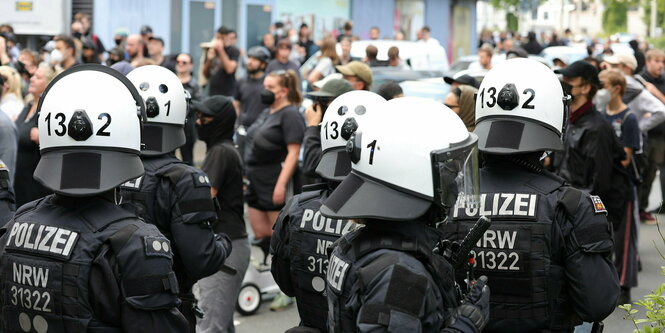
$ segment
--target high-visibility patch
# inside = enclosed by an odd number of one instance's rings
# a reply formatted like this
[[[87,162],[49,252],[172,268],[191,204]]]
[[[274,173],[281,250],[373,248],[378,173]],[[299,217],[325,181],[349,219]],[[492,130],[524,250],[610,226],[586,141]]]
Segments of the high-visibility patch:
[[[592,202],[593,208],[595,213],[603,213],[607,214],[607,211],[605,206],[600,197],[595,195],[590,195],[589,197]]]

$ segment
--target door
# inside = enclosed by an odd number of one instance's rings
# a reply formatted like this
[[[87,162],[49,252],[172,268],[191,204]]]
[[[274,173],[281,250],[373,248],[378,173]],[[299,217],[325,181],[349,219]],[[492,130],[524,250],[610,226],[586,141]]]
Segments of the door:
[[[261,45],[263,35],[268,32],[271,24],[272,7],[268,5],[247,5],[247,29],[246,44],[247,50],[253,46]]]

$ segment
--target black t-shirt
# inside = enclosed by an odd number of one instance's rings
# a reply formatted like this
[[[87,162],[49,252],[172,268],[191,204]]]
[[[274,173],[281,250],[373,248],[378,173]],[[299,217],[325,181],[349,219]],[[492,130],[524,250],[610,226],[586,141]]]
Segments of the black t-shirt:
[[[209,82],[210,89],[209,94],[210,96],[217,95],[222,95],[231,97],[235,95],[236,83],[234,70],[230,75],[224,69],[220,59],[218,57],[213,60]],[[235,46],[226,46],[224,49],[229,59],[233,61],[238,61],[240,52]]]
[[[662,74],[655,78],[648,73],[646,67],[638,74],[648,82],[652,83],[661,93],[665,94],[665,78]],[[662,136],[665,132],[665,123],[662,123],[654,128],[648,131],[650,137]]]
[[[269,108],[263,111],[263,112],[248,130],[247,136],[251,146],[245,151],[247,164],[252,165],[279,164],[284,160],[288,152],[287,145],[294,143],[301,144],[303,140],[305,130],[305,126],[303,118],[296,107],[289,105],[271,114]]]
[[[260,94],[264,88],[263,85],[264,76],[261,77],[255,78],[247,77],[238,81],[237,90],[235,95],[235,99],[240,102],[240,112],[238,120],[238,124],[242,125],[248,129],[266,107],[266,105],[261,102]]]
[[[16,169],[14,177],[14,189],[16,197],[16,207],[20,207],[24,204],[52,193],[52,191],[43,186],[33,178],[33,174],[41,157],[38,144],[34,143],[30,138],[30,133],[33,128],[38,128],[38,113],[35,113],[30,120],[25,121],[32,105],[28,103],[15,122],[18,134],[18,146],[16,160]]]
[[[216,144],[208,148],[204,162],[201,168],[208,176],[213,187],[217,189],[217,198],[221,207],[221,211],[219,214],[219,222],[214,227],[215,232],[222,232],[228,235],[232,239],[238,239],[247,237],[246,229],[243,214],[243,200],[242,163],[238,152],[230,141],[225,141]]]

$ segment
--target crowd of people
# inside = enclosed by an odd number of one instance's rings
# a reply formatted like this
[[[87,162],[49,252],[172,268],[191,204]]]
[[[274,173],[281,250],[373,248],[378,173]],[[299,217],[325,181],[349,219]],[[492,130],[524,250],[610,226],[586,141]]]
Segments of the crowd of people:
[[[552,257],[564,270],[562,260],[575,259],[570,276],[588,279],[588,263],[603,274],[594,288],[608,288],[606,296],[574,295],[574,309],[564,311],[566,330],[584,321],[601,321],[609,310],[594,303],[584,314],[577,307],[591,299],[606,305],[615,301],[621,288],[620,303],[631,302],[630,289],[636,286],[639,263],[637,247],[638,222],[655,223],[655,218],[646,209],[651,186],[665,159],[665,53],[660,50],[641,50],[634,41],[634,55],[616,54],[607,47],[598,55],[590,44],[588,58],[568,64],[561,60],[554,71],[532,61],[522,64],[540,73],[549,86],[526,75],[500,76],[507,69],[519,71],[518,61],[493,70],[492,55],[505,52],[507,60],[541,53],[543,46],[532,32],[522,42],[508,34],[481,33],[478,67],[489,71],[482,84],[468,74],[443,77],[452,88],[443,105],[406,96],[394,81],[373,88],[372,67],[409,68],[396,47],[389,48],[387,61],[377,60],[378,47],[368,44],[363,59],[352,58],[353,25],[347,21],[341,34],[314,41],[306,23],[296,29],[278,22],[263,36],[261,45],[242,51],[236,46],[237,32],[222,25],[197,60],[187,53],[165,54],[164,41],[146,25],[133,35],[119,28],[109,51],[92,31],[90,15],[75,14],[71,35],[54,36],[36,52],[17,45],[11,25],[0,25],[0,172],[6,170],[16,206],[39,215],[58,205],[70,209],[81,203],[67,195],[119,195],[135,215],[156,226],[161,234],[137,227],[144,234],[146,257],[173,257],[173,271],[166,268],[160,278],[171,297],[162,301],[161,309],[174,308],[177,314],[161,314],[184,332],[234,332],[233,312],[250,257],[250,244],[245,221],[247,216],[254,244],[275,255],[272,274],[284,292],[272,302],[275,310],[291,305],[296,295],[303,324],[324,331],[333,326],[349,331],[349,320],[360,313],[350,293],[387,289],[395,294],[362,294],[371,305],[355,324],[369,332],[373,327],[394,325],[408,331],[416,331],[415,318],[427,322],[425,331],[449,325],[448,332],[476,332],[485,327],[512,327],[514,322],[489,314],[487,278],[479,278],[461,307],[444,284],[431,277],[447,269],[439,257],[404,245],[421,235],[425,246],[436,245],[429,228],[449,216],[452,223],[466,223],[456,213],[463,209],[469,221],[474,216],[457,196],[458,192],[445,190],[459,180],[446,174],[448,160],[429,161],[430,153],[458,147],[465,163],[476,145],[483,153],[484,177],[496,182],[476,189],[485,193],[523,193],[511,186],[529,177],[542,201],[515,199],[511,213],[493,213],[498,220],[516,218],[524,204],[526,220],[555,210],[547,200],[560,200],[572,225],[582,229],[560,231],[577,241],[565,249],[566,259]],[[90,108],[44,115],[50,87],[80,88],[61,77],[76,77],[87,70],[103,82],[112,76],[109,90],[125,84],[144,113],[141,159],[145,176],[135,169],[128,173],[119,193],[75,191],[82,183],[63,170],[60,183],[54,185],[40,166],[53,143],[39,140],[67,134],[76,141],[87,141]],[[306,224],[306,208],[339,222],[338,231],[327,230],[327,243],[346,237],[332,254],[323,252],[301,232],[322,231]],[[486,122],[483,113],[519,108],[520,112],[561,105],[543,119]],[[503,298],[491,305],[518,317],[524,314],[501,303],[513,296],[496,279],[494,267],[480,268]],[[383,173],[372,166],[378,140],[382,140],[385,154],[395,154]],[[133,240],[121,230],[110,236],[112,249],[120,255]],[[300,257],[314,248],[321,267],[309,270],[306,281],[291,281],[312,264]],[[422,282],[415,301],[399,304],[406,295],[396,284]],[[422,119],[401,116],[399,109],[416,107],[416,113],[443,123],[430,122],[419,132]],[[379,127],[384,119],[387,127],[415,131],[401,142]],[[507,164],[523,167],[510,184],[499,183]],[[199,170],[195,165],[194,145],[198,139],[206,144],[206,155]],[[165,291],[146,282],[131,289],[134,296]],[[158,309],[159,300],[128,300],[132,308]],[[546,46],[567,45],[573,37],[568,30],[563,37],[549,36]],[[419,42],[438,44],[426,26],[417,32]],[[349,266],[359,274],[345,286],[340,281]],[[391,240],[387,249],[408,254],[396,256],[372,250],[385,250],[381,237]],[[336,309],[325,326],[327,309],[323,289]],[[317,60],[310,71],[300,72],[300,66],[313,56]],[[524,288],[545,288],[530,277]],[[68,165],[89,160],[73,153]],[[382,39],[379,28],[371,28],[370,39]],[[435,172],[423,185],[411,180]],[[53,203],[35,204],[55,192]],[[422,221],[413,228],[394,221]],[[372,195],[383,202],[359,204],[368,199]],[[196,282],[201,290],[197,301],[192,290]],[[397,239],[386,224],[406,237]],[[102,128],[93,136],[112,136]],[[92,121],[113,118],[107,112]],[[548,260],[534,257],[530,263],[534,265]],[[17,215],[12,226],[26,223]],[[450,133],[436,130],[437,126],[450,127]],[[614,230],[606,230],[605,213]],[[500,248],[485,245],[485,254]],[[426,298],[438,299],[419,308]],[[392,38],[403,39],[405,34],[397,32]],[[440,312],[455,320],[441,320]],[[314,102],[304,108],[304,97]],[[378,138],[367,142],[367,132]],[[199,73],[192,72],[198,60]],[[543,326],[534,319],[529,325]],[[614,265],[608,264],[613,251]],[[408,177],[394,176],[403,171]]]

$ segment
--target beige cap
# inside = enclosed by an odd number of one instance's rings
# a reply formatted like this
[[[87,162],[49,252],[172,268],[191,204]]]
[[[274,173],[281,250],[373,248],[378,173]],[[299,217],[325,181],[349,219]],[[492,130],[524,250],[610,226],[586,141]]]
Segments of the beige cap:
[[[367,84],[368,86],[372,84],[372,73],[370,67],[366,64],[362,62],[358,61],[352,61],[345,65],[339,65],[335,67],[341,74],[351,76],[355,76]]]
[[[618,55],[613,55],[602,58],[604,59],[602,60],[610,64],[622,64],[630,68],[634,71],[637,67],[637,63],[636,58],[632,55],[625,54],[622,54]]]

